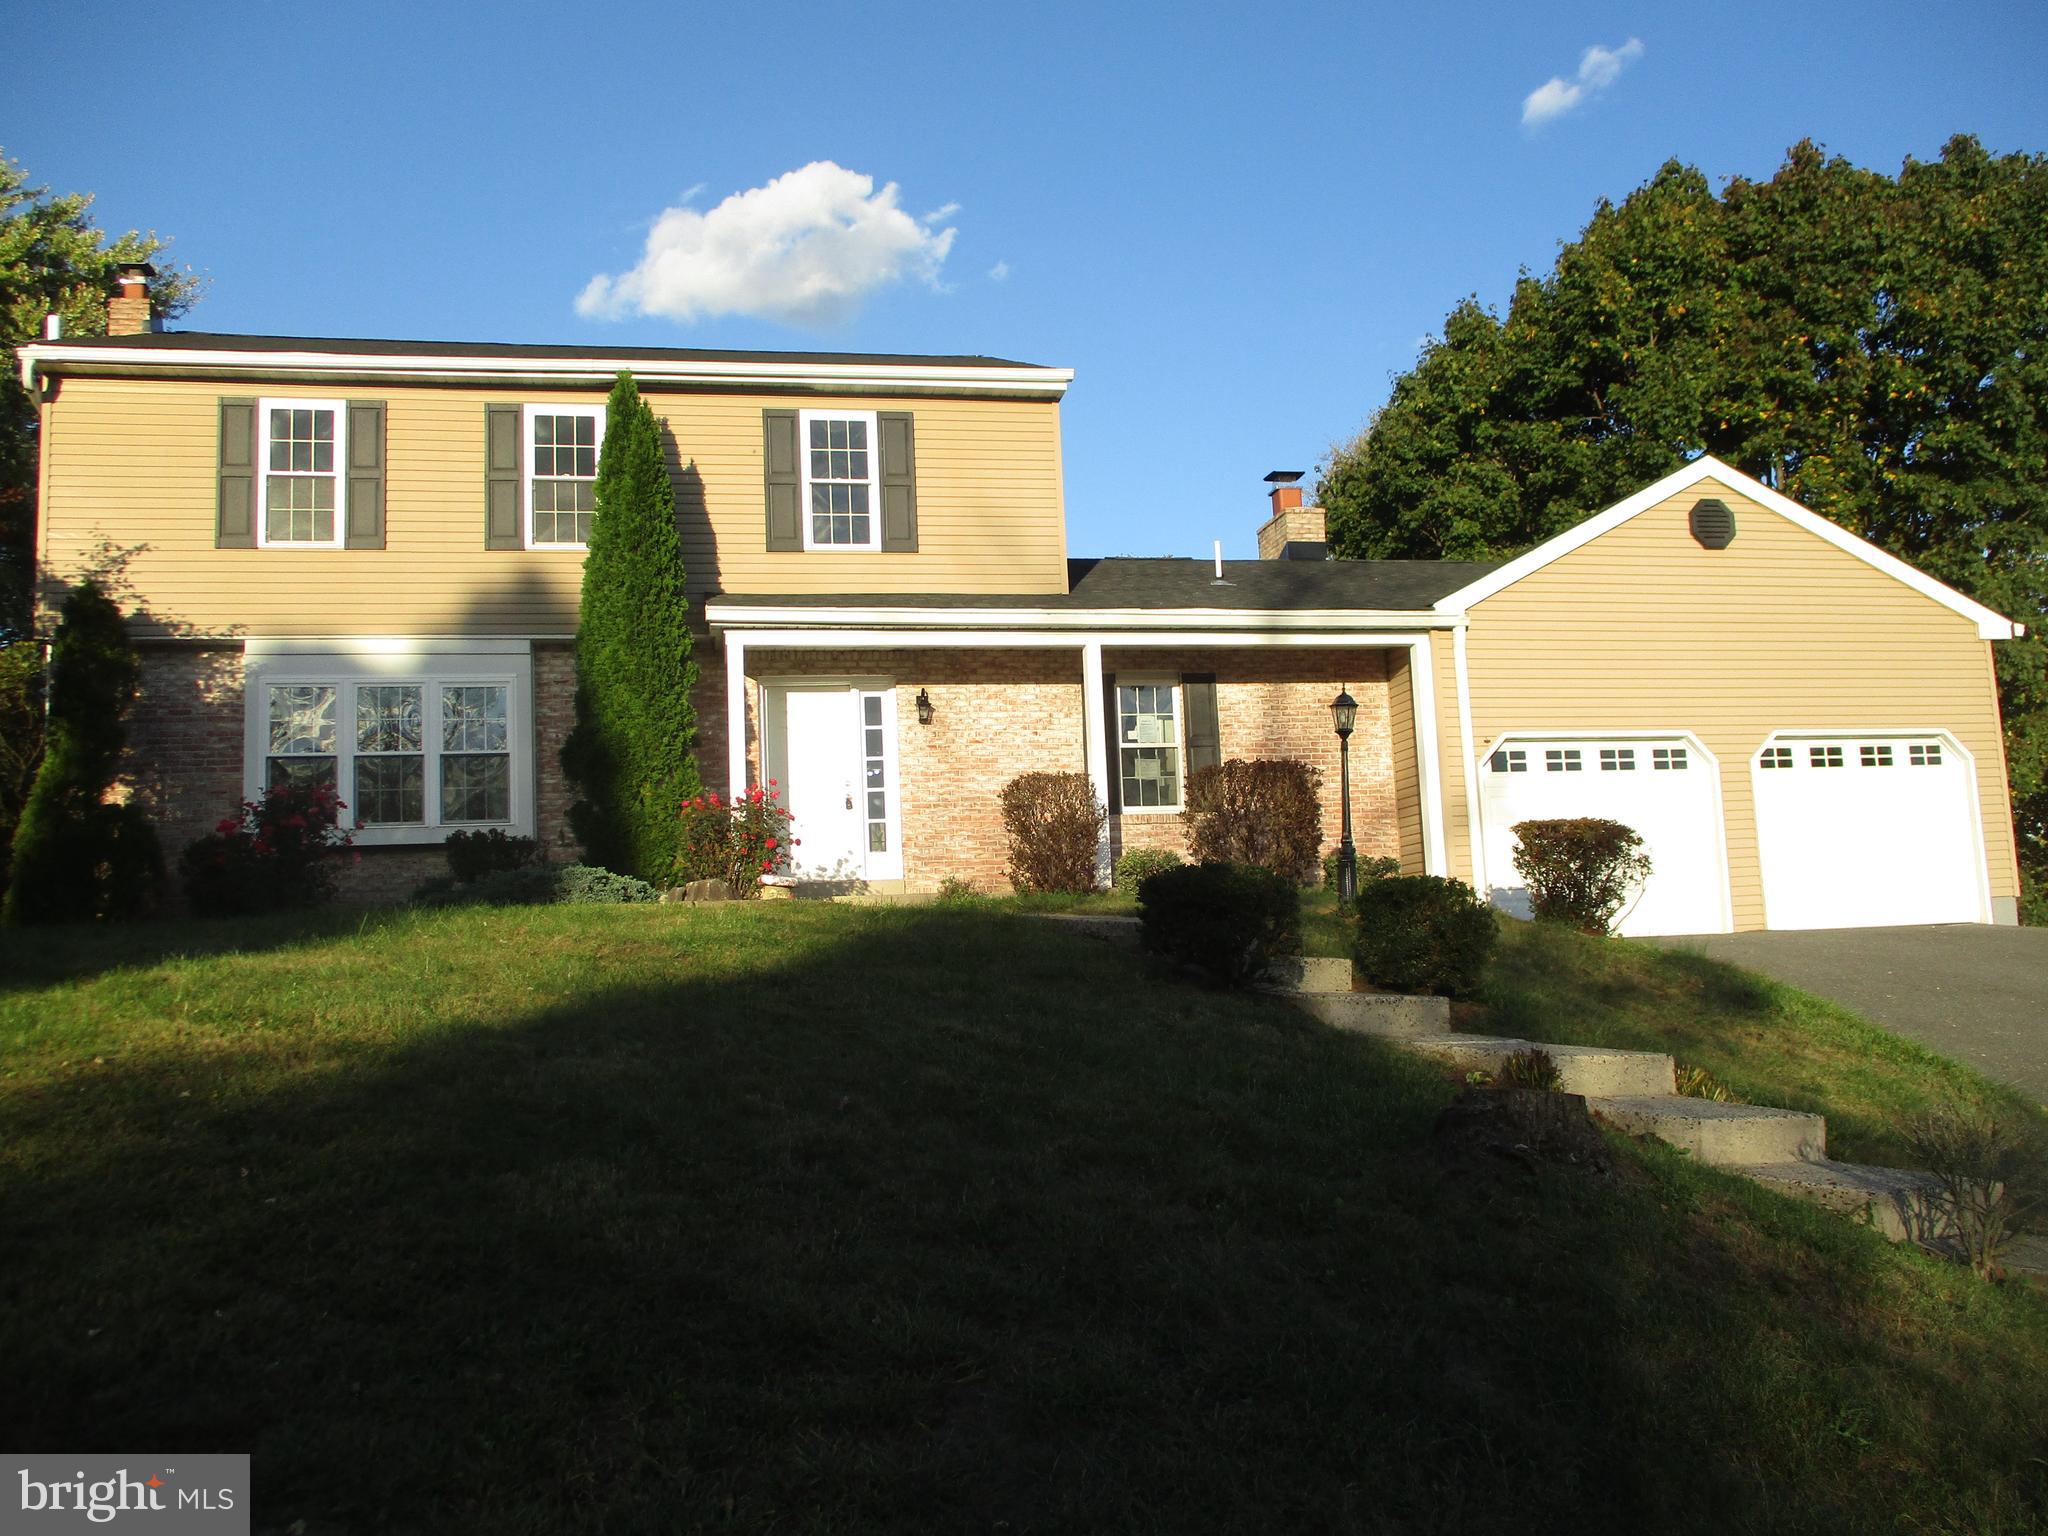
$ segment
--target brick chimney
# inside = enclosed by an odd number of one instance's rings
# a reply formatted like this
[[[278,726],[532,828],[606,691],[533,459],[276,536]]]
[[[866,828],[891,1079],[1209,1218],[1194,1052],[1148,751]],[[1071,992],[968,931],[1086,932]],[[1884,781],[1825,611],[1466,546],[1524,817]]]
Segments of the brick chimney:
[[[144,335],[155,330],[148,285],[156,273],[154,267],[146,262],[122,263],[116,270],[117,292],[108,300],[106,332],[109,336]]]
[[[1275,471],[1264,477],[1270,488],[1271,515],[1258,532],[1259,558],[1263,560],[1286,559],[1322,560],[1326,558],[1324,509],[1314,506],[1304,506],[1300,471]]]

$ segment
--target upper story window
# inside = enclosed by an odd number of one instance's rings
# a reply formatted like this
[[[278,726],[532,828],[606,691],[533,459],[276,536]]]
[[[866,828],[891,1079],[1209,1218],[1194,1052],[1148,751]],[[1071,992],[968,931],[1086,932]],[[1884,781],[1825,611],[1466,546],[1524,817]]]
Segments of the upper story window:
[[[802,449],[802,504],[806,515],[805,532],[807,548],[876,549],[880,547],[879,464],[876,412],[805,410],[799,414]]]
[[[1166,681],[1126,683],[1120,680],[1116,689],[1118,766],[1123,811],[1178,810],[1183,806],[1178,719],[1178,685]]]
[[[525,410],[525,452],[523,496],[526,545],[531,548],[584,548],[588,546],[594,509],[594,486],[604,427],[603,409],[529,405]]]
[[[260,541],[263,545],[331,549],[342,548],[341,467],[346,461],[346,414],[339,400],[264,399],[258,402]]]

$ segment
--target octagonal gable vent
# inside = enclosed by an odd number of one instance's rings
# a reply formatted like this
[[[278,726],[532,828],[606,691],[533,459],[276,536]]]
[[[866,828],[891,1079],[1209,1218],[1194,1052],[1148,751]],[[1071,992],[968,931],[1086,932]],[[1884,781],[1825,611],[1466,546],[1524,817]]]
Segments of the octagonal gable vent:
[[[1694,504],[1690,516],[1690,527],[1693,537],[1705,548],[1712,550],[1724,549],[1733,542],[1736,532],[1734,513],[1726,503],[1718,499],[1704,499]]]

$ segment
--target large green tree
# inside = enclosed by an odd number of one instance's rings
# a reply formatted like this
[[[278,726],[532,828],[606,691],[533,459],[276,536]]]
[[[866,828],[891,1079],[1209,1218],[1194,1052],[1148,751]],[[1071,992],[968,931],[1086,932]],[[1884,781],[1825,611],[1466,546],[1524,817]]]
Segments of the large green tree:
[[[681,837],[680,804],[701,788],[693,754],[697,727],[690,695],[698,672],[692,660],[684,564],[662,429],[629,374],[621,373],[610,395],[594,493],[595,507],[584,570],[576,653],[576,722],[562,750],[562,766],[578,793],[570,820],[590,862],[659,884],[672,884]]]
[[[0,370],[0,645],[26,632],[30,624],[38,414],[12,363],[12,348],[41,337],[46,315],[61,315],[66,336],[104,335],[106,305],[117,265],[155,259],[165,246],[157,236],[131,231],[111,239],[92,223],[90,194],[51,195],[47,187],[31,186],[22,166],[0,154],[0,343],[9,353],[8,366]],[[182,314],[199,296],[200,281],[189,273],[161,270],[152,288],[153,310],[160,319]]]
[[[1933,163],[1908,160],[1896,178],[1865,170],[1803,141],[1768,182],[1732,179],[1718,196],[1698,170],[1673,162],[1618,205],[1604,202],[1546,275],[1522,274],[1503,318],[1471,300],[1459,304],[1362,434],[1332,450],[1319,481],[1334,553],[1358,558],[1489,558],[1518,553],[1707,451],[2029,627],[2029,637],[1994,647],[2032,921],[2048,913],[2048,507],[2048,157],[1991,154],[1971,137],[1954,138]]]

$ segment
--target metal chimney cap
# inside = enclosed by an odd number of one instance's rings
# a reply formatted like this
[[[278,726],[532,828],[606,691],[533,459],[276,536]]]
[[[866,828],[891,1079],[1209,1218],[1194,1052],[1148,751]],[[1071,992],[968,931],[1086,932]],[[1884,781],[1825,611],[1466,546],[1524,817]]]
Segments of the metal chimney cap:
[[[1302,479],[1305,475],[1305,471],[1276,470],[1264,476],[1265,483],[1279,485],[1291,485]]]

